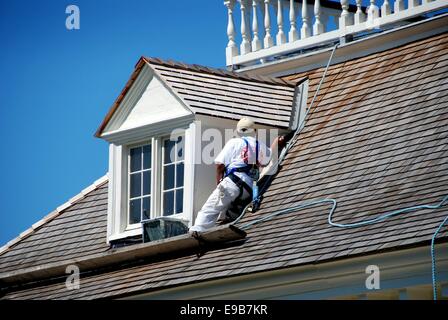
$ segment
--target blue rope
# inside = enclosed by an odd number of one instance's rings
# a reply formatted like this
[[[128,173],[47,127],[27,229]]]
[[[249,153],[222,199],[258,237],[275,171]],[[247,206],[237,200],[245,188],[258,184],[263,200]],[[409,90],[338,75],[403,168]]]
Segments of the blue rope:
[[[331,214],[335,211],[337,204],[336,200],[332,199],[322,199],[315,201],[309,202],[285,209],[277,211],[255,220],[240,226],[241,229],[246,229],[249,227],[254,225],[271,219],[276,216],[292,212],[301,209],[319,204],[329,202],[333,204],[330,214]],[[238,222],[236,219],[234,223]]]
[[[393,216],[408,212],[425,209],[438,209],[445,205],[448,201],[448,195],[443,198],[443,199],[439,204],[435,205],[420,205],[406,208],[397,210],[380,216],[376,218],[363,221],[354,223],[346,224],[333,223],[332,219],[333,211],[329,213],[328,219],[328,223],[333,226],[337,227],[346,228],[353,228],[372,224],[380,222]]]
[[[341,228],[354,228],[374,224],[382,221],[394,216],[408,212],[426,209],[438,209],[448,204],[448,195],[443,198],[441,202],[435,205],[422,205],[414,206],[393,211],[382,215],[376,218],[348,224],[342,224],[333,222],[332,219],[337,206],[337,200],[329,198],[308,202],[292,207],[274,212],[245,224],[239,227],[242,229],[247,229],[254,225],[271,219],[274,217],[285,214],[305,208],[324,203],[331,203],[332,207],[328,216],[328,223],[333,226]],[[448,215],[438,227],[435,233],[433,234],[431,242],[431,263],[432,277],[433,297],[437,301],[436,263],[435,256],[435,250],[434,246],[437,235],[443,226],[448,220]],[[236,223],[242,218],[243,214],[239,217],[232,223]]]
[[[443,226],[448,220],[448,215],[440,224],[438,227],[431,240],[431,252],[432,272],[432,279],[433,295],[433,299],[437,301],[437,290],[436,269],[436,265],[435,248],[434,246],[437,235]]]

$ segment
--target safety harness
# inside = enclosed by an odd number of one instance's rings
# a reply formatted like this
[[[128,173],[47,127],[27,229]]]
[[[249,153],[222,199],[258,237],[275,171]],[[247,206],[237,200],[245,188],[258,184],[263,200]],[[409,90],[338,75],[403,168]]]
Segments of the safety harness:
[[[241,199],[244,189],[254,198],[255,196],[258,197],[257,186],[257,182],[259,178],[258,156],[259,152],[259,145],[256,139],[255,156],[255,163],[249,163],[251,150],[250,145],[248,141],[244,136],[242,139],[245,143],[247,152],[247,160],[244,158],[245,164],[243,167],[231,168],[230,171],[226,165],[226,170],[225,177],[229,177],[239,188],[240,192],[237,198],[237,200]],[[252,186],[250,186],[245,182],[241,178],[234,174],[236,172],[241,172],[247,174],[252,180]]]

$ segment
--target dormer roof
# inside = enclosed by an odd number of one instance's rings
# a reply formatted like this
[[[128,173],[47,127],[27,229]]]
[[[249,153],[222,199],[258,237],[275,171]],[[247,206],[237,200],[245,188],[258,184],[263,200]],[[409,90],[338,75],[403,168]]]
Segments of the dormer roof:
[[[94,135],[99,138],[117,110],[124,98],[145,66],[149,67],[171,90],[185,105],[192,113],[228,119],[237,120],[244,116],[249,115],[259,124],[283,128],[289,128],[294,110],[293,106],[296,86],[306,79],[298,79],[291,81],[270,77],[254,75],[247,73],[239,73],[197,65],[186,64],[169,60],[162,60],[157,58],[141,57],[124,89],[114,103]]]

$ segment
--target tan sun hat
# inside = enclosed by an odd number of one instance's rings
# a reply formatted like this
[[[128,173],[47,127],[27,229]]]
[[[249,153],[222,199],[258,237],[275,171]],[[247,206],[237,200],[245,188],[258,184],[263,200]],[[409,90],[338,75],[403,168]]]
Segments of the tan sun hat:
[[[255,123],[251,118],[247,117],[242,117],[237,124],[237,132],[240,133],[250,133],[254,132],[255,128]]]

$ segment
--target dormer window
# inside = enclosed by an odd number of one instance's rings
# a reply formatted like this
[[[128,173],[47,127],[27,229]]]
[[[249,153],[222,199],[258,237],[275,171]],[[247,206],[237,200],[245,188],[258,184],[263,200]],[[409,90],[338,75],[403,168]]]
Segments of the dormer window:
[[[225,71],[165,62],[155,59],[141,58],[125,88],[105,118],[96,135],[109,142],[109,168],[108,223],[108,242],[125,238],[142,236],[142,221],[162,217],[174,218],[189,226],[193,224],[195,215],[216,186],[213,159],[203,159],[203,148],[214,141],[221,146],[231,137],[226,130],[234,130],[237,121],[243,116],[249,115],[263,128],[280,133],[295,129],[302,119],[303,110],[299,110],[307,99],[303,85],[278,79],[253,77]],[[213,132],[211,141],[209,132]],[[221,150],[214,150],[214,155]]]
[[[128,224],[127,229],[138,228],[142,221],[162,216],[170,216],[182,219],[184,211],[184,182],[185,178],[184,161],[184,135],[178,135],[173,137],[154,137],[151,141],[147,143],[129,147],[128,156],[128,190],[127,192],[128,204],[127,210],[128,214]],[[160,175],[152,173],[161,171]],[[158,146],[160,146],[160,150],[157,150]]]

